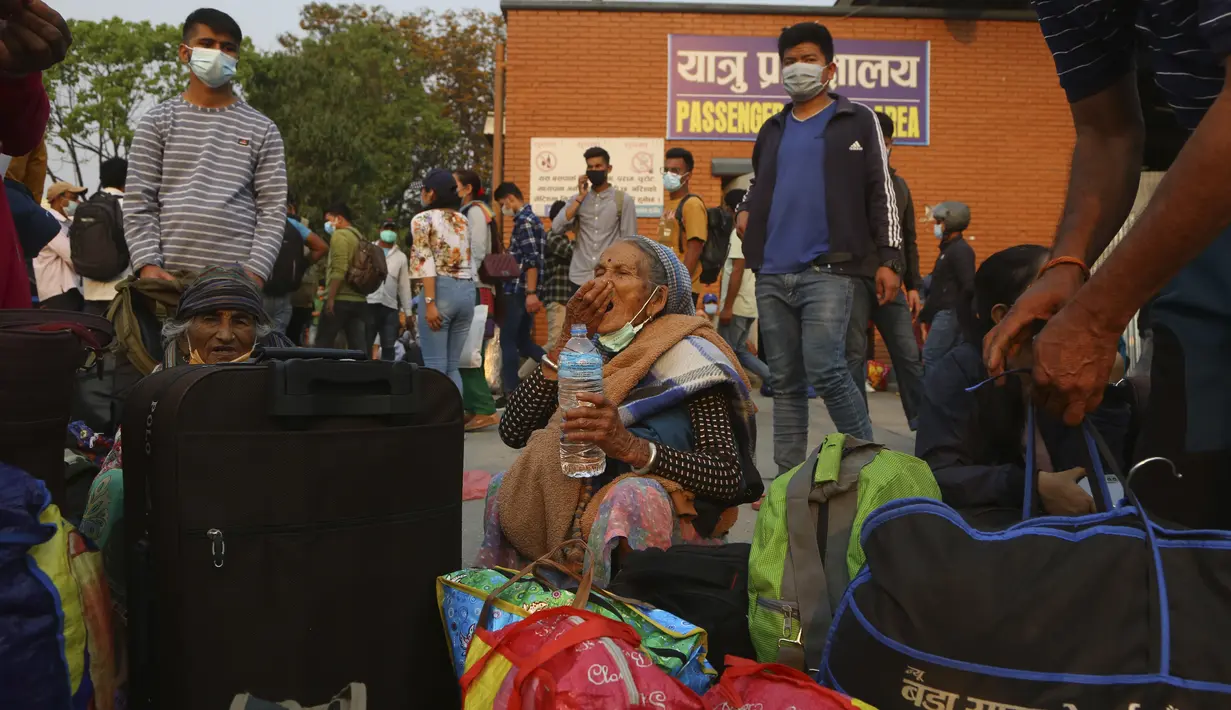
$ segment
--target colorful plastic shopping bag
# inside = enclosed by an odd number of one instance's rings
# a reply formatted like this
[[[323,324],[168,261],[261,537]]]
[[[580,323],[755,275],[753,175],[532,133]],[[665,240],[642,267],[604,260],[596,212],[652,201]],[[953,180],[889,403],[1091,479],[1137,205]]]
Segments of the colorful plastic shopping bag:
[[[491,618],[482,628],[488,631],[497,631],[542,610],[571,605],[575,598],[572,592],[560,589],[542,575],[509,581],[519,576],[516,570],[471,568],[451,573],[437,579],[437,595],[450,653],[458,677],[462,677],[468,648],[479,626],[479,618],[485,601],[494,590],[502,589],[493,600]],[[586,610],[628,624],[637,631],[650,658],[667,673],[698,693],[704,693],[718,677],[706,657],[708,643],[705,631],[667,612],[596,589],[589,596]],[[545,567],[566,575],[565,570],[543,560],[530,567]]]

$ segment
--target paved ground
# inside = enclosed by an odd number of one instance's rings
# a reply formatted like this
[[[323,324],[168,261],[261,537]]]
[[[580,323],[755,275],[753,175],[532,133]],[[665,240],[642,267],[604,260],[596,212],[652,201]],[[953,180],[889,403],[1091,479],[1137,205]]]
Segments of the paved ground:
[[[914,434],[908,429],[898,396],[891,393],[875,393],[868,396],[877,441],[897,450],[913,452]],[[489,430],[466,435],[465,454],[465,466],[467,470],[478,469],[494,473],[505,470],[515,459],[518,452],[505,446],[494,428]],[[772,401],[757,395],[755,400],[759,409],[757,460],[759,469],[764,476],[772,476],[776,470],[773,460],[772,433]],[[483,501],[466,501],[463,505],[463,566],[472,562],[482,539]],[[811,401],[811,427],[809,448],[817,446],[826,434],[835,430],[821,399]],[[757,514],[746,506],[741,509],[740,519],[729,536],[732,541],[746,542],[751,540]]]

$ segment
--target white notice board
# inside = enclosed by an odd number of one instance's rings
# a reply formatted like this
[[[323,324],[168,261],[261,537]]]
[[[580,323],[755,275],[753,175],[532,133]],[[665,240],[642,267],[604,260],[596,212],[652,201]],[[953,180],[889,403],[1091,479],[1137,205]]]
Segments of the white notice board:
[[[531,138],[531,180],[529,200],[538,215],[545,215],[551,204],[558,200],[567,200],[577,192],[578,179],[586,170],[584,152],[595,145],[604,148],[610,155],[613,168],[610,179],[613,186],[633,196],[636,200],[638,217],[661,217],[664,202],[661,172],[664,159],[664,138]]]

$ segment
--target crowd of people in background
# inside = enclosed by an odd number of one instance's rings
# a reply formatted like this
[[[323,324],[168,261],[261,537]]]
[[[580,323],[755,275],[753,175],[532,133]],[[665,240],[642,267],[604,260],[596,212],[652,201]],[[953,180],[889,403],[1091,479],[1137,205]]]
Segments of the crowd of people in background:
[[[105,314],[123,283],[134,278],[176,280],[213,266],[239,265],[261,290],[272,328],[298,346],[343,347],[384,361],[407,357],[446,374],[462,391],[470,431],[495,426],[506,397],[563,331],[567,306],[612,244],[639,234],[636,200],[611,182],[612,157],[601,145],[586,149],[575,195],[537,213],[518,184],[502,183],[489,192],[475,169],[433,169],[412,187],[423,208],[405,226],[379,215],[356,215],[344,200],[325,207],[320,231],[310,227],[289,187],[279,127],[239,98],[232,86],[244,36],[236,22],[223,12],[202,8],[186,18],[179,58],[191,71],[185,93],[154,107],[137,123],[130,158],[103,162],[98,191],[60,181],[45,190],[44,214],[25,217],[54,232],[30,262],[35,300],[42,307]],[[663,163],[664,205],[654,239],[672,252],[690,276],[693,305],[708,315],[762,394],[773,397],[775,459],[781,472],[802,462],[808,429],[808,398],[822,397],[839,432],[873,439],[864,386],[873,326],[883,335],[910,428],[917,427],[924,377],[960,340],[956,307],[973,286],[974,253],[961,236],[971,219],[967,206],[949,201],[931,210],[941,248],[924,306],[912,198],[905,180],[888,165],[894,126],[889,118],[831,93],[833,40],[820,24],[802,23],[785,31],[779,43],[793,109],[766,122],[753,151],[756,178],[747,189],[732,187],[712,210],[692,187],[695,157],[681,146],[667,149]],[[487,372],[488,342],[499,333],[501,365],[493,378]],[[38,165],[36,149],[10,167],[11,175]],[[476,352],[463,352],[474,326],[484,331]],[[928,334],[921,354],[915,324]],[[542,311],[547,332],[535,332]]]
[[[529,204],[521,186],[505,181],[489,192],[474,165],[432,169],[413,188],[423,208],[404,225],[379,214],[356,214],[344,200],[324,208],[321,231],[313,230],[289,188],[279,127],[240,98],[233,85],[244,37],[235,20],[219,10],[199,9],[185,20],[178,59],[191,70],[184,93],[150,109],[137,123],[129,158],[103,161],[97,191],[59,180],[44,191],[47,102],[37,72],[67,50],[67,28],[56,13],[38,2],[40,22],[65,37],[34,59],[8,58],[2,69],[3,149],[22,154],[4,163],[7,175],[0,240],[15,247],[6,251],[0,304],[109,314],[119,294],[141,281],[187,282],[206,269],[236,266],[261,292],[270,327],[298,346],[342,347],[382,359],[411,358],[448,376],[463,395],[469,431],[494,426],[504,405],[551,346],[564,340],[569,309],[616,243],[638,237],[637,202],[611,182],[612,157],[601,145],[587,149],[574,196],[550,206]],[[1027,367],[1069,426],[1098,408],[1105,371],[1066,359],[1067,336],[1102,366],[1114,355],[1085,331],[1111,332],[1146,300],[1134,297],[1117,306],[1114,276],[1090,278],[1090,265],[1122,221],[1074,197],[1085,223],[1067,213],[1057,245],[986,254],[981,269],[965,235],[973,219],[967,204],[945,200],[920,218],[906,180],[891,167],[894,121],[829,90],[836,74],[833,37],[823,25],[807,21],[785,29],[777,41],[789,106],[763,123],[751,155],[755,177],[747,187],[728,189],[712,208],[693,189],[695,157],[680,146],[664,154],[662,187],[666,197],[653,242],[669,252],[688,276],[691,306],[707,314],[747,375],[772,399],[773,458],[780,474],[802,463],[808,451],[810,397],[821,397],[838,432],[873,441],[866,389],[869,344],[878,330],[888,351],[909,425],[920,430],[918,446],[956,500],[1012,502],[1020,423],[983,416],[999,407],[986,401],[958,408],[956,393],[981,377]],[[1164,291],[1150,312],[1170,325],[1160,353],[1214,383],[1223,380],[1198,353],[1218,353],[1216,333],[1194,327],[1193,309],[1221,313],[1198,274],[1163,287],[1200,249],[1162,258],[1138,235],[1108,263],[1125,273],[1150,273],[1142,291]],[[1225,430],[1191,416],[1202,441],[1177,434],[1155,446],[1205,472],[1225,455]],[[1095,57],[1061,75],[1075,107],[1119,89]],[[1044,506],[1069,513],[1086,508],[1070,469],[1045,476]],[[916,224],[930,222],[940,251],[928,279],[920,274]],[[1227,406],[1190,387],[1167,411],[1222,411]],[[1192,204],[1193,231],[1214,233],[1214,216]],[[1074,39],[1092,30],[1066,24],[1062,15],[1043,19]],[[1217,271],[1224,238],[1194,264]],[[1035,360],[1016,362],[1025,337],[1037,333]],[[1057,59],[1086,45],[1054,41]],[[1109,309],[1120,315],[1110,326],[1089,314]],[[180,342],[190,362],[199,354],[189,334]],[[499,377],[487,375],[486,357],[500,355]],[[1169,265],[1166,271],[1146,269],[1151,253]],[[1124,205],[1128,193],[1093,180]],[[1201,475],[1190,485],[1213,490],[1212,476]],[[24,275],[8,253],[26,254]],[[1074,160],[1075,179],[1094,168]],[[1158,229],[1144,218],[1133,235]],[[216,352],[248,354],[223,342]],[[1076,312],[1069,299],[1096,304]],[[542,311],[547,332],[535,332]],[[498,351],[486,346],[499,333]],[[1163,190],[1172,203],[1189,204]]]
[[[404,226],[381,215],[356,215],[344,200],[325,207],[320,228],[314,230],[291,195],[279,128],[240,98],[232,87],[244,37],[238,24],[223,12],[203,8],[187,17],[178,59],[191,70],[185,92],[150,109],[136,125],[130,157],[102,163],[98,191],[60,181],[46,189],[43,211],[24,218],[52,233],[30,261],[35,300],[41,307],[104,314],[130,278],[174,281],[213,266],[239,265],[262,291],[271,326],[298,346],[341,347],[381,359],[412,358],[449,376],[463,393],[470,430],[494,426],[506,397],[563,331],[567,305],[613,243],[639,234],[636,199],[611,183],[612,157],[601,145],[586,149],[575,195],[538,212],[517,184],[503,183],[488,191],[476,169],[432,169],[413,189],[423,208]],[[870,323],[880,330],[890,351],[907,419],[916,424],[924,365],[935,362],[958,337],[952,301],[973,278],[973,254],[960,237],[970,212],[951,202],[934,211],[943,237],[931,298],[923,309],[912,203],[905,181],[887,166],[893,123],[827,92],[833,41],[819,24],[804,23],[783,34],[783,64],[796,87],[794,113],[768,121],[753,152],[758,178],[748,189],[730,188],[712,210],[692,187],[695,157],[681,146],[667,149],[662,167],[665,201],[654,239],[674,253],[691,277],[694,306],[707,313],[763,394],[774,397],[775,460],[783,471],[802,461],[809,397],[822,396],[839,431],[872,439],[864,388]],[[499,333],[499,375],[487,376],[488,342]],[[912,320],[918,318],[933,331],[921,360]],[[702,253],[713,237],[717,264],[703,277]],[[11,175],[38,165],[37,148],[11,166]],[[477,352],[462,353],[474,326],[484,330]],[[377,277],[357,282],[378,259],[384,257]],[[845,141],[866,146],[859,153],[844,149]],[[547,332],[535,332],[542,311]],[[837,177],[863,173],[859,181]]]

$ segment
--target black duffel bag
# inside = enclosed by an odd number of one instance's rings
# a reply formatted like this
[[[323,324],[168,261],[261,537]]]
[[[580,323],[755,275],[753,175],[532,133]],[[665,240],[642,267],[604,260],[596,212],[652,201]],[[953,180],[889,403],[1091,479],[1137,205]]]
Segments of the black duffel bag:
[[[850,585],[837,612],[817,680],[883,710],[914,708],[975,709],[1193,709],[1231,707],[1231,654],[1226,653],[1226,639],[1231,636],[1231,532],[1165,529],[1148,519],[1128,486],[1119,507],[1111,507],[1102,471],[1107,451],[1089,426],[1085,432],[1092,459],[1094,497],[1102,512],[1083,517],[1034,517],[1000,532],[976,532],[957,512],[937,501],[906,499],[881,507],[869,517],[861,534],[868,564]],[[1027,476],[1025,511],[1032,513],[1036,473]],[[1034,472],[1032,452],[1028,446],[1026,471]]]
[[[727,654],[752,659],[756,657],[749,633],[747,614],[748,604],[748,566],[751,545],[743,542],[717,546],[677,545],[667,550],[651,549],[631,552],[626,556],[608,589],[613,593],[648,603],[706,630],[708,637],[708,659],[721,674]]]
[[[14,466],[45,482],[55,503],[62,506],[66,503],[64,450],[78,371],[92,367],[113,336],[111,324],[99,317],[77,312],[36,309],[0,310],[0,404],[0,461]]]

